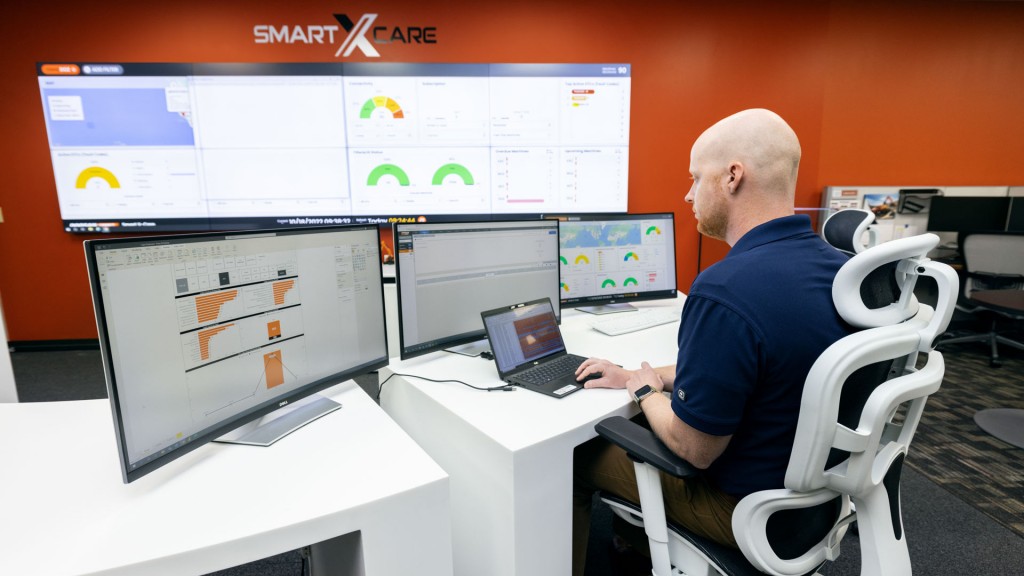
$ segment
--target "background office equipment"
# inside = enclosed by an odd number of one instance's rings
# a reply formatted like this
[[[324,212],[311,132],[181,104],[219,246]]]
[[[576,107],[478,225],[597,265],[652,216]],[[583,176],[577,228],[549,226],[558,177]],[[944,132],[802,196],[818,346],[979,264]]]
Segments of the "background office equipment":
[[[86,241],[85,249],[123,478],[127,483],[280,407],[298,402],[299,410],[270,415],[267,429],[253,426],[257,440],[234,438],[245,442],[267,442],[265,433],[282,434],[339,406],[335,403],[309,395],[343,380],[385,365],[387,360],[378,227],[328,227],[285,231],[153,237]]]
[[[988,331],[979,333],[942,339],[941,345],[968,342],[987,342],[990,348],[990,363],[994,368],[1000,365],[998,347],[1001,343],[1024,351],[1024,343],[1004,335],[1024,319],[1024,232],[994,232],[975,231],[960,233],[961,250],[965,271],[965,279],[963,283],[964,310],[987,320]]]
[[[931,200],[926,227],[928,231],[960,233],[966,231],[1005,231],[1008,222],[1011,198],[1007,196],[997,197],[971,197],[937,196]]]
[[[513,302],[521,302],[547,297],[557,303],[559,286],[558,247],[558,222],[554,220],[525,220],[521,221],[482,221],[476,222],[395,224],[394,233],[397,256],[396,274],[401,358],[405,359],[446,348],[468,355],[476,355],[488,349],[479,313]]]
[[[1024,227],[1024,186],[828,186],[823,191],[821,204],[826,216],[836,211],[851,208],[870,208],[886,200],[897,209],[885,212],[883,219],[876,212],[876,220],[871,228],[879,242],[915,235],[928,231],[936,233],[942,241],[932,257],[955,256],[958,231],[972,229],[1016,229]],[[826,218],[820,218],[817,225],[820,233]]]
[[[564,217],[559,230],[559,242],[561,275],[560,306],[565,307],[576,307],[583,311],[600,314],[634,309],[629,302],[653,299],[672,298],[676,297],[675,236],[674,213],[653,213],[649,214],[584,215]]]
[[[245,229],[386,221],[393,216],[411,220],[423,215],[544,213],[549,212],[624,212],[627,208],[631,76],[629,64],[417,64],[340,62],[267,64],[39,63],[37,72],[61,216],[68,232]]]

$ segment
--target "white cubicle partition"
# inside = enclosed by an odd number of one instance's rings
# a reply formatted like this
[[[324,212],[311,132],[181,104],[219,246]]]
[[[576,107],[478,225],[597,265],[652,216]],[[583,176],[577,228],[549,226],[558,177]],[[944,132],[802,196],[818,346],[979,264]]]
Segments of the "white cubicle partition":
[[[0,550],[0,575],[69,575],[84,574],[197,576],[313,544],[313,574],[352,574],[377,576],[452,575],[452,562],[448,476],[352,380],[322,392],[343,406],[268,447],[208,444],[125,486],[121,480],[109,403],[105,400],[0,405]]]
[[[400,374],[413,374],[438,380],[457,379],[479,387],[500,385],[493,361],[439,352],[401,362],[394,361],[380,372],[382,381],[381,406],[450,474],[452,493],[452,531],[456,574],[468,576],[564,576],[571,573],[572,491],[573,449],[596,435],[594,424],[610,415],[633,416],[637,409],[624,390],[581,390],[559,400],[526,390],[483,392],[452,382],[428,382]],[[568,309],[563,312],[562,330],[569,353],[603,357],[629,368],[637,368],[644,359],[656,366],[675,363],[677,322],[617,337],[608,337],[590,328],[587,322],[594,316]],[[637,305],[682,308],[682,299]]]
[[[5,322],[3,314],[2,300],[0,300],[0,345],[3,349],[0,352],[0,403],[18,402],[18,398],[14,378],[13,370],[9,353],[7,336]]]
[[[986,197],[1015,196],[1017,187],[1001,186],[936,186],[932,185],[910,186],[830,186],[826,187],[822,195],[822,208],[826,210],[827,214],[847,208],[869,209],[878,203],[891,203],[894,209],[887,217],[877,219],[873,227],[877,235],[877,243],[924,233],[928,222],[927,205],[919,212],[911,210],[898,211],[901,190],[911,191],[918,190],[937,190],[942,196],[969,197]],[[946,234],[942,241],[956,240],[954,234]],[[820,233],[825,218],[820,218],[818,224]]]

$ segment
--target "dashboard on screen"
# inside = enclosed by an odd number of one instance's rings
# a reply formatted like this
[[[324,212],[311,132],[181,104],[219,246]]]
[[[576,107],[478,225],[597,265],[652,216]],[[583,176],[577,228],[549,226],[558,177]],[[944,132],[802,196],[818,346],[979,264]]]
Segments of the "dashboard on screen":
[[[586,312],[601,313],[633,309],[628,303],[634,301],[676,297],[675,230],[673,213],[647,214],[585,215],[561,217],[559,236],[560,288],[560,306],[574,307]]]
[[[559,277],[558,254],[558,221],[540,219],[523,221],[498,221],[396,224],[394,230],[401,358],[405,359],[443,349],[474,356],[488,349],[480,312],[507,305],[547,297],[557,302]]]
[[[131,482],[203,444],[251,423],[230,438],[241,443],[264,445],[338,406],[330,398],[308,397],[321,389],[388,364],[378,225],[361,225],[250,232],[214,233],[86,241],[85,246],[104,367],[124,482]],[[276,410],[265,427],[255,420]],[[293,406],[299,408],[283,414],[279,408]]]
[[[37,71],[60,211],[65,229],[69,232],[242,229],[356,223],[391,223],[435,216],[528,214],[582,212],[625,212],[627,204],[631,71],[629,64],[444,64],[332,63],[247,64],[39,63]]]

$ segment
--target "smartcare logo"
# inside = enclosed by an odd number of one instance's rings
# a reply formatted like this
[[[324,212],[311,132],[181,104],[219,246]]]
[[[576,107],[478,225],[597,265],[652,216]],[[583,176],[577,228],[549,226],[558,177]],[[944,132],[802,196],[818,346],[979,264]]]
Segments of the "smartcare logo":
[[[397,42],[407,44],[436,44],[436,27],[406,26],[407,27],[374,25],[379,14],[362,14],[358,21],[354,23],[346,14],[333,14],[334,17],[347,35],[335,53],[335,57],[349,57],[357,47],[366,57],[381,57],[375,45],[383,45]],[[339,26],[331,25],[255,25],[253,31],[255,44],[318,44],[335,45],[339,36]]]

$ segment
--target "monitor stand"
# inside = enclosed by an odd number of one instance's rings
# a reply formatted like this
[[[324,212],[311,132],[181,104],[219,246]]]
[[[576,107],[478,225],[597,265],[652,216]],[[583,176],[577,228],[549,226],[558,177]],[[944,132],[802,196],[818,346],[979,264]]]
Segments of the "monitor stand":
[[[636,311],[638,309],[628,303],[614,303],[612,304],[608,304],[582,307],[578,307],[577,310],[588,313],[597,315],[624,312]]]
[[[480,355],[485,352],[490,353],[491,350],[488,339],[484,338],[467,344],[446,348],[445,351],[462,355],[475,357]]]
[[[272,412],[258,419],[243,425],[214,440],[215,442],[261,446],[268,446],[294,431],[319,418],[342,407],[340,403],[320,395],[314,394]]]

